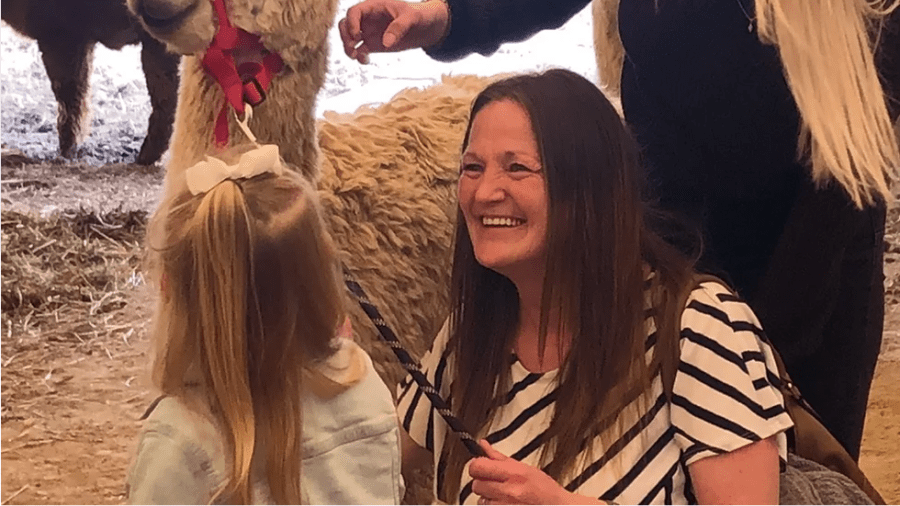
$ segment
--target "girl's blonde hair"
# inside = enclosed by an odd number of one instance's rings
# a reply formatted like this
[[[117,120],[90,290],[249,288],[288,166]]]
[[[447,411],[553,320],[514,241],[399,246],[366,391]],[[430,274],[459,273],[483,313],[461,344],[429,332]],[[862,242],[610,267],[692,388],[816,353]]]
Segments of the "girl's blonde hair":
[[[857,207],[881,200],[888,202],[893,199],[889,186],[900,168],[900,152],[884,99],[884,94],[874,62],[873,47],[880,31],[880,20],[899,6],[899,0],[755,0],[755,18],[760,40],[777,46],[787,81],[802,118],[797,157],[810,157],[813,181],[823,185],[833,179],[843,187]],[[624,52],[618,29],[618,0],[593,0],[595,49],[601,84],[614,95],[619,95]]]
[[[153,370],[154,381],[164,394],[187,400],[199,398],[224,435],[223,440],[231,468],[225,485],[212,497],[244,504],[251,503],[251,464],[255,451],[263,461],[273,499],[279,503],[300,504],[301,386],[305,370],[313,362],[331,355],[336,328],[345,320],[334,250],[322,220],[313,188],[296,173],[282,175],[266,174],[242,181],[226,180],[200,196],[185,192],[164,203],[152,221],[149,234],[151,267],[162,284],[155,329],[157,346]]]

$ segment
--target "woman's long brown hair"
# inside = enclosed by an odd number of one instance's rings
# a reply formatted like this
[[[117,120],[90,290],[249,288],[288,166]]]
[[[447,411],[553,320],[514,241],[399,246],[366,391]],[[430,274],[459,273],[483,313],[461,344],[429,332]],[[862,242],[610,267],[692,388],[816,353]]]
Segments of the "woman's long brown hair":
[[[312,361],[331,355],[332,338],[344,315],[334,253],[319,212],[313,189],[300,176],[267,174],[247,180],[222,182],[205,194],[194,196],[186,192],[163,204],[155,216],[149,232],[151,264],[162,284],[155,329],[157,345],[153,380],[163,393],[204,407],[221,430],[230,467],[223,490],[212,491],[211,499],[251,504],[251,468],[255,455],[261,457],[274,501],[287,504],[300,504],[301,383],[305,369]]]
[[[549,199],[548,253],[542,296],[540,339],[543,348],[551,309],[559,310],[561,330],[572,338],[570,349],[560,368],[555,413],[542,441],[542,466],[551,477],[561,480],[577,466],[576,458],[584,449],[591,450],[595,438],[614,440],[627,419],[623,412],[643,399],[659,361],[655,359],[648,365],[645,359],[647,293],[656,293],[655,303],[664,305],[689,284],[692,261],[654,232],[644,201],[642,174],[637,146],[611,104],[594,84],[567,70],[551,70],[544,73],[511,77],[488,86],[474,101],[464,145],[468,143],[472,120],[485,105],[498,100],[513,100],[528,112],[539,148]],[[518,323],[518,294],[511,280],[477,263],[463,216],[458,215],[452,278],[451,348],[455,354],[452,393],[453,407],[465,424],[482,437],[498,405],[493,392],[505,392],[509,386],[509,360]],[[441,500],[457,502],[462,469],[469,457],[461,443],[448,439],[445,448],[446,473],[436,477]],[[658,288],[646,293],[648,266],[655,274],[652,281]],[[657,326],[668,328],[679,323],[657,319]]]

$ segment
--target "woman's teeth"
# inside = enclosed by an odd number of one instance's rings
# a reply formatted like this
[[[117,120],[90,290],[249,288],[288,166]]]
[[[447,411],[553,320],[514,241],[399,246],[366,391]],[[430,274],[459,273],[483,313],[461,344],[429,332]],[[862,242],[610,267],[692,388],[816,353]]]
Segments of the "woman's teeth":
[[[497,217],[482,217],[482,224],[485,226],[514,227],[523,224],[525,221],[517,218]]]

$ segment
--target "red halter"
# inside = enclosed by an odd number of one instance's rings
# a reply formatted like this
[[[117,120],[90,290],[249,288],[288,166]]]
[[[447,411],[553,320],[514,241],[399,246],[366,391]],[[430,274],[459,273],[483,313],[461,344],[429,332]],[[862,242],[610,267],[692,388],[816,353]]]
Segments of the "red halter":
[[[283,61],[277,53],[269,52],[260,41],[260,36],[251,34],[232,25],[227,15],[224,0],[211,0],[218,18],[218,30],[210,46],[207,50],[202,60],[203,67],[220,85],[225,95],[225,101],[218,115],[214,132],[216,145],[222,147],[227,145],[229,132],[228,128],[227,111],[229,103],[239,115],[243,115],[245,101],[254,107],[265,100],[265,93],[272,79],[283,67]],[[261,51],[264,55],[261,64],[256,62],[246,62],[237,67],[232,52],[238,48],[254,51]]]

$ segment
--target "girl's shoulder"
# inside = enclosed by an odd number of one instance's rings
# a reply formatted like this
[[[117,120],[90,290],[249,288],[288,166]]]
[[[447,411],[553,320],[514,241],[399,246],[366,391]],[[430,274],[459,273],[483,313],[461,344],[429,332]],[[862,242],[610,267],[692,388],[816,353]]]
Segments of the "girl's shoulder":
[[[184,504],[209,502],[212,492],[221,484],[226,472],[223,443],[216,426],[202,410],[192,408],[185,400],[167,395],[159,400],[145,419],[138,444],[137,452],[126,479],[129,501],[136,504],[149,503],[180,503]],[[167,483],[180,483],[179,487],[170,487]]]
[[[397,427],[396,412],[392,396],[387,386],[377,373],[371,358],[359,345],[349,339],[338,339],[336,353],[312,370],[306,378],[308,384],[307,392],[304,396],[304,445],[316,445],[314,441],[321,438],[328,439],[334,444],[344,436],[333,438],[336,433],[356,434],[373,433],[392,429]]]
[[[224,459],[224,447],[219,427],[208,410],[201,402],[173,396],[162,397],[145,420],[142,429],[142,440],[153,439],[156,445],[165,448],[176,449],[199,466],[216,468]],[[218,472],[224,472],[224,468],[212,470]]]
[[[218,431],[207,408],[201,405],[199,401],[195,402],[184,398],[173,396],[165,396],[160,398],[152,410],[145,416],[143,431],[147,432],[151,431],[181,441],[202,441],[207,439],[218,441]]]

